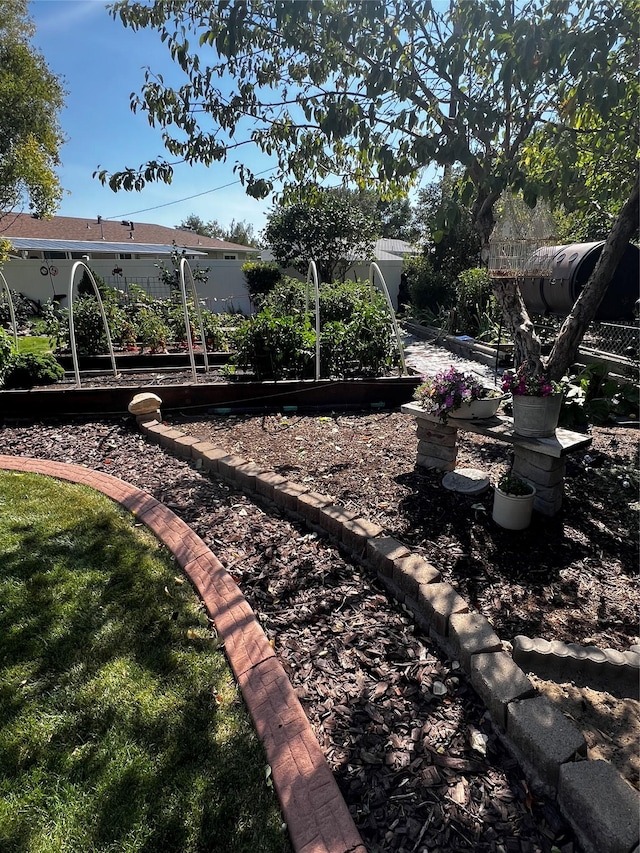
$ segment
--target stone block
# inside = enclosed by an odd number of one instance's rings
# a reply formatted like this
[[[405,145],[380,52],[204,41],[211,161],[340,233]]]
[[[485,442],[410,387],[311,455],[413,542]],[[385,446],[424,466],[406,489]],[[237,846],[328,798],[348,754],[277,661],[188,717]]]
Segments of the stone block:
[[[372,539],[381,535],[383,531],[380,526],[364,518],[358,517],[351,520],[347,520],[342,526],[342,543],[351,553],[357,557],[362,558],[365,553],[368,539]]]
[[[394,560],[392,576],[397,586],[410,598],[417,601],[418,590],[421,585],[438,582],[441,576],[439,571],[423,558],[415,554]]]
[[[237,484],[236,475],[236,469],[247,463],[247,460],[241,457],[231,454],[229,454],[222,457],[217,460],[217,473],[225,480],[230,483]]]
[[[314,491],[309,491],[299,494],[297,504],[298,512],[307,520],[311,523],[317,525],[319,522],[319,513],[321,509],[331,504],[333,500],[331,496],[318,493]]]
[[[342,528],[345,523],[358,517],[357,512],[348,510],[341,506],[330,504],[320,509],[318,523],[331,536],[338,541],[342,541]]]
[[[558,803],[563,813],[572,825],[584,850],[588,853],[629,853],[640,841],[638,814],[640,803],[639,795],[622,778],[612,765],[602,760],[573,762],[565,764],[559,769]]]
[[[309,488],[297,483],[286,480],[284,483],[274,486],[273,493],[273,499],[275,504],[287,512],[298,513],[298,497],[303,494],[309,491]]]
[[[192,456],[192,448],[194,444],[198,443],[198,439],[192,436],[186,435],[182,435],[174,440],[174,451],[177,456],[184,459],[190,459]]]
[[[534,482],[536,486],[551,488],[552,487],[562,483],[565,473],[565,459],[553,460],[559,464],[549,470],[539,468],[520,458],[514,456],[513,473],[522,478]]]
[[[245,491],[253,493],[256,492],[255,485],[256,476],[265,470],[253,462],[247,462],[235,468],[235,472],[236,482],[239,488]]]
[[[203,470],[212,472],[219,473],[218,466],[219,460],[227,458],[229,454],[226,450],[218,447],[213,447],[212,449],[206,450],[202,453],[202,464]]]
[[[516,444],[513,448],[514,456],[514,464],[526,464],[541,471],[552,471],[556,469],[559,463],[564,465],[564,459],[536,452]]]
[[[387,577],[391,578],[393,574],[394,561],[399,558],[405,557],[409,555],[409,549],[401,542],[393,537],[387,536],[368,539],[366,547],[366,559],[375,571]]]
[[[184,433],[177,429],[169,428],[158,436],[160,445],[171,452],[174,452],[176,439],[183,437]]]
[[[211,442],[198,440],[196,444],[192,445],[191,452],[192,458],[195,460],[202,459],[204,468],[204,454],[208,451],[217,449],[217,445]]]
[[[430,470],[434,469],[446,472],[455,470],[455,458],[449,461],[448,461],[428,455],[418,454],[416,458],[416,465]]]
[[[160,444],[160,436],[171,429],[170,427],[165,424],[157,422],[153,424],[145,425],[144,431],[149,441],[156,444]]]
[[[537,494],[534,499],[534,510],[547,517],[551,517],[557,514],[560,510],[562,506],[563,496],[562,486],[559,486],[560,491],[549,499],[545,499]]]
[[[489,711],[495,723],[504,730],[506,726],[506,710],[509,703],[517,699],[527,698],[533,695],[535,691],[531,682],[522,670],[518,667],[509,654],[503,651],[476,654],[471,658],[470,669],[471,683]]]
[[[420,609],[429,625],[441,636],[448,636],[449,620],[454,613],[468,613],[468,606],[464,599],[448,583],[437,583],[429,583],[420,585],[418,589],[417,598]]]
[[[419,441],[418,443],[417,452],[419,456],[428,456],[447,461],[455,460],[457,453],[456,447],[441,446],[424,441]]]
[[[449,429],[439,430],[433,426],[429,427],[418,424],[416,431],[417,440],[437,445],[452,447],[456,446],[457,434],[457,429]]]
[[[469,673],[471,658],[474,654],[485,652],[493,652],[502,650],[502,642],[488,621],[483,615],[476,613],[459,613],[451,615],[449,622],[449,635],[451,639],[454,652],[458,657],[464,670]]]
[[[562,764],[586,756],[586,741],[581,732],[543,695],[509,703],[507,711],[507,733],[519,752],[543,785],[553,790],[557,789],[559,769]]]
[[[257,494],[271,501],[274,501],[274,488],[286,482],[286,478],[272,471],[265,471],[255,475],[255,487]]]

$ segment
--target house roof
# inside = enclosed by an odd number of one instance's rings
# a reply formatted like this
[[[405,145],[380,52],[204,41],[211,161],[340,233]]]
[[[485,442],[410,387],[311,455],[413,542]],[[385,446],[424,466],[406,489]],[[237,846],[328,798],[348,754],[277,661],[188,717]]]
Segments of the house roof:
[[[126,244],[126,249],[103,248],[102,251],[135,252],[143,253],[139,246],[171,246],[174,241],[179,248],[186,248],[204,252],[217,251],[232,251],[238,253],[254,252],[254,248],[200,235],[187,230],[125,220],[115,221],[96,218],[85,218],[56,216],[50,219],[40,219],[28,214],[6,214],[0,221],[0,235],[15,243],[14,238],[37,240],[59,240],[99,244]]]

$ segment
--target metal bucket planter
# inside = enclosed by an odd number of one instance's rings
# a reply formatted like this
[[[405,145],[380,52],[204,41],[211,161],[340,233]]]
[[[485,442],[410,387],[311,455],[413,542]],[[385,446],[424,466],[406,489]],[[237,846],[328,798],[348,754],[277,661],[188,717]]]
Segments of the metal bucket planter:
[[[536,491],[532,485],[530,494],[522,495],[513,495],[503,491],[496,485],[494,491],[494,499],[492,516],[494,521],[502,527],[511,530],[522,530],[529,526],[531,519]]]
[[[553,394],[545,396],[514,395],[512,401],[513,408],[514,430],[517,434],[526,437],[549,437],[554,435],[558,422],[563,396],[562,394]]]

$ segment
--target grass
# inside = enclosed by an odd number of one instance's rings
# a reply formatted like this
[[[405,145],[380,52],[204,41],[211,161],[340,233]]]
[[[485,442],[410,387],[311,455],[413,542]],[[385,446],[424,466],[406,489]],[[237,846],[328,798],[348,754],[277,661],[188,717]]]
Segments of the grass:
[[[103,853],[219,851],[225,853],[291,850],[273,789],[267,787],[265,755],[201,605],[171,557],[134,519],[102,495],[85,488],[36,475],[0,472],[0,849],[5,853]]]
[[[18,337],[18,352],[23,353],[44,354],[52,351],[49,338],[36,336]]]

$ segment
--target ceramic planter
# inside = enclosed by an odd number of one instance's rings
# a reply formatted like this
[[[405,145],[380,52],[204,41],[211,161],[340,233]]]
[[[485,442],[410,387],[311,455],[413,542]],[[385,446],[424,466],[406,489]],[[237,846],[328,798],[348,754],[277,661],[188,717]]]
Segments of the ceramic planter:
[[[458,408],[452,411],[448,412],[448,417],[467,420],[491,418],[495,415],[504,397],[502,395],[495,397],[489,397],[462,403]]]
[[[497,485],[494,490],[494,499],[492,516],[494,521],[505,529],[514,530],[521,530],[527,528],[530,524],[535,496],[535,489],[532,485],[532,493],[525,495],[512,495],[504,492]]]
[[[514,431],[519,435],[526,437],[545,437],[554,436],[558,421],[563,397],[563,394],[554,394],[544,397],[521,395],[514,395],[512,399],[514,426]]]

